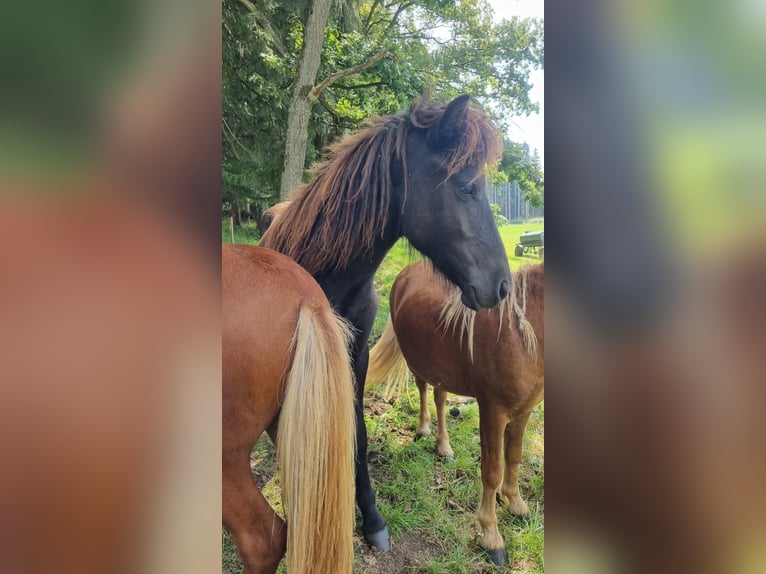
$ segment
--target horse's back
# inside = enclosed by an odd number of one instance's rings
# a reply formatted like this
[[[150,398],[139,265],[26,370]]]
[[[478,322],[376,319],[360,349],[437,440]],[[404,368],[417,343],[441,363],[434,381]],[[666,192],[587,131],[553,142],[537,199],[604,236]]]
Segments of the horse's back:
[[[299,308],[303,303],[315,306],[328,305],[325,295],[314,279],[302,268],[288,257],[274,251],[260,247],[244,245],[224,245],[222,251],[223,334],[225,351],[227,342],[249,340],[260,345],[269,345],[270,341],[292,340]]]
[[[270,295],[277,299],[286,300],[295,297],[309,301],[313,300],[321,304],[326,300],[325,295],[312,276],[290,258],[275,251],[261,247],[246,245],[223,245],[222,250],[222,282],[225,304],[240,296],[255,297],[260,301]]]

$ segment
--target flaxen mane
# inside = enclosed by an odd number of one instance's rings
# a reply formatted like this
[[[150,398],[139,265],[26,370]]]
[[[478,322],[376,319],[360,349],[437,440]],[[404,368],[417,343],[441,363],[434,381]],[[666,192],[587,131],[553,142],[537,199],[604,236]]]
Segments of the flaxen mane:
[[[503,317],[507,313],[508,321],[507,325],[508,329],[514,329],[514,321],[522,337],[528,355],[536,362],[537,356],[537,338],[533,328],[526,316],[527,289],[530,266],[525,264],[514,275],[514,286],[508,295],[499,305],[499,322],[498,339],[503,325]],[[459,329],[459,338],[462,344],[463,338],[467,339],[467,346],[470,359],[473,361],[473,337],[476,312],[464,305],[461,300],[461,291],[456,286],[449,284],[449,293],[442,306],[439,322],[445,332],[452,330],[453,335]]]
[[[389,209],[392,184],[391,167],[397,160],[402,162],[403,173],[408,174],[406,147],[409,134],[416,130],[425,130],[437,124],[444,112],[445,107],[415,107],[409,112],[373,119],[367,128],[330,147],[328,160],[313,169],[314,179],[297,190],[293,202],[264,235],[260,245],[288,255],[312,274],[322,271],[337,271],[345,268],[354,256],[371,252],[376,238],[384,233]],[[450,177],[468,165],[483,169],[486,163],[498,158],[502,146],[495,127],[486,113],[469,106],[459,140],[445,158],[444,165]]]

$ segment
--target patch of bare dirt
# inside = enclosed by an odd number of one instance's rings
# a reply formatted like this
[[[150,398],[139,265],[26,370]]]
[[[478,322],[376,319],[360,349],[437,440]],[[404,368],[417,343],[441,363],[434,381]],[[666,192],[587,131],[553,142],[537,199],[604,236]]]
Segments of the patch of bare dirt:
[[[407,574],[418,571],[417,564],[442,554],[443,550],[437,542],[423,535],[411,534],[406,534],[393,540],[391,551],[386,553],[371,549],[360,535],[355,536],[354,545],[356,558],[355,565],[358,570],[364,574]]]
[[[389,412],[392,407],[392,400],[388,401],[376,395],[365,397],[364,401],[365,413],[376,416]]]

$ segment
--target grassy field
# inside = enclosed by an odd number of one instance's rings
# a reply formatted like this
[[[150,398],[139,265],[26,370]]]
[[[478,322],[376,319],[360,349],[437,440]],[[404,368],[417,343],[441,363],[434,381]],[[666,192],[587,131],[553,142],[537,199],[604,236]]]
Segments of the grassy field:
[[[386,401],[374,387],[365,398],[370,470],[380,510],[388,521],[393,543],[392,552],[384,554],[370,550],[358,534],[355,541],[356,553],[355,574],[427,573],[432,574],[473,574],[489,572],[544,573],[544,403],[537,407],[531,416],[524,441],[524,453],[520,473],[521,492],[530,509],[530,521],[514,517],[498,505],[499,524],[510,558],[509,566],[500,568],[491,565],[478,545],[479,531],[475,518],[480,501],[481,486],[478,406],[473,402],[459,405],[459,415],[448,419],[451,443],[455,452],[455,462],[445,462],[434,454],[435,433],[417,442],[413,441],[417,418],[418,390],[413,383],[403,397]],[[373,341],[380,335],[388,315],[388,296],[392,282],[403,267],[420,256],[401,241],[394,246],[376,275],[375,283],[381,305],[373,332]],[[273,447],[265,436],[256,445],[251,460],[255,479],[276,510],[280,512],[279,476],[275,469]],[[536,257],[513,257],[513,248],[521,232],[543,230],[543,223],[508,224],[500,229],[513,271],[526,262],[537,261]],[[233,574],[243,571],[229,533],[224,531],[223,574]],[[235,235],[235,241],[254,243],[258,233],[247,230]],[[225,224],[222,228],[222,240],[230,239],[229,229]],[[435,421],[435,409],[431,406],[432,415]]]

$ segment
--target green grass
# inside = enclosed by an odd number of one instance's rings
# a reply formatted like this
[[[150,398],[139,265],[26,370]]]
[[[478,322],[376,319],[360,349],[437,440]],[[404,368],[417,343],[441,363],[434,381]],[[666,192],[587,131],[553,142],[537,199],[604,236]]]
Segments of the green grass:
[[[528,231],[540,231],[544,230],[544,224],[541,222],[535,223],[508,224],[500,228],[500,234],[506,249],[512,271],[527,263],[539,262],[539,258],[532,254],[519,257],[514,256],[514,248],[518,241],[521,234]]]
[[[479,531],[474,523],[481,496],[479,421],[478,407],[475,402],[460,406],[460,416],[448,418],[450,441],[455,452],[455,462],[447,462],[434,455],[435,439],[433,434],[417,442],[413,440],[418,414],[418,393],[414,384],[409,387],[406,395],[388,406],[373,389],[368,392],[368,401],[384,412],[366,417],[369,436],[369,451],[377,453],[371,466],[380,510],[387,519],[394,543],[423,539],[430,541],[434,547],[431,553],[416,560],[407,571],[437,573],[482,572],[490,569],[489,564],[477,544]],[[529,524],[498,507],[499,526],[509,552],[511,568],[500,571],[543,572],[543,429],[544,409],[542,405],[533,412],[525,439],[525,449],[520,478],[521,491],[529,505],[531,513]],[[432,417],[436,410],[431,407]]]
[[[524,452],[520,472],[520,492],[530,508],[530,522],[512,516],[498,504],[499,527],[509,554],[509,567],[492,567],[478,545],[479,531],[476,521],[481,490],[478,406],[474,403],[461,405],[458,418],[448,417],[450,440],[455,453],[455,461],[450,464],[435,455],[435,408],[431,405],[433,434],[417,442],[413,441],[418,413],[418,392],[412,383],[399,400],[384,401],[374,387],[367,394],[366,424],[369,438],[370,470],[379,509],[388,521],[393,543],[392,552],[386,555],[369,550],[358,534],[355,541],[356,561],[354,572],[358,574],[403,574],[407,573],[450,574],[511,573],[535,574],[544,572],[544,403],[533,411],[524,439]],[[391,285],[401,269],[420,257],[403,239],[394,246],[376,274],[375,283],[379,299],[379,311],[373,331],[373,341],[382,332],[389,313],[388,299]],[[281,506],[272,445],[264,435],[253,450],[253,461],[265,494],[278,513]],[[513,249],[521,232],[543,230],[542,222],[504,225],[500,230],[513,271],[528,262],[539,261],[536,257],[513,257]],[[228,532],[223,532],[223,574],[234,574],[242,571],[234,544]],[[223,226],[222,237],[228,237],[228,228]]]
[[[234,241],[231,241],[231,230],[228,217],[222,221],[222,243],[249,244],[257,244],[260,237],[260,233],[254,221],[246,222],[240,227],[234,227]]]
[[[368,392],[366,421],[369,437],[370,469],[379,509],[388,521],[393,543],[392,553],[383,555],[369,550],[357,534],[355,542],[357,558],[354,571],[358,574],[391,574],[420,573],[443,574],[506,572],[530,574],[544,573],[544,450],[543,441],[544,403],[537,407],[531,416],[524,442],[524,453],[520,473],[520,490],[530,509],[529,523],[510,514],[498,504],[499,527],[509,554],[509,566],[504,568],[493,567],[478,546],[479,530],[475,520],[481,496],[480,456],[478,407],[475,402],[460,406],[460,416],[448,418],[450,438],[455,454],[455,462],[447,462],[434,455],[435,433],[417,442],[413,440],[417,417],[417,388],[412,384],[404,397],[390,403],[383,400],[374,388]],[[262,489],[277,512],[282,511],[271,443],[264,436],[254,449],[253,460],[261,473],[271,477]],[[242,572],[235,546],[228,532],[224,532],[223,574]]]

